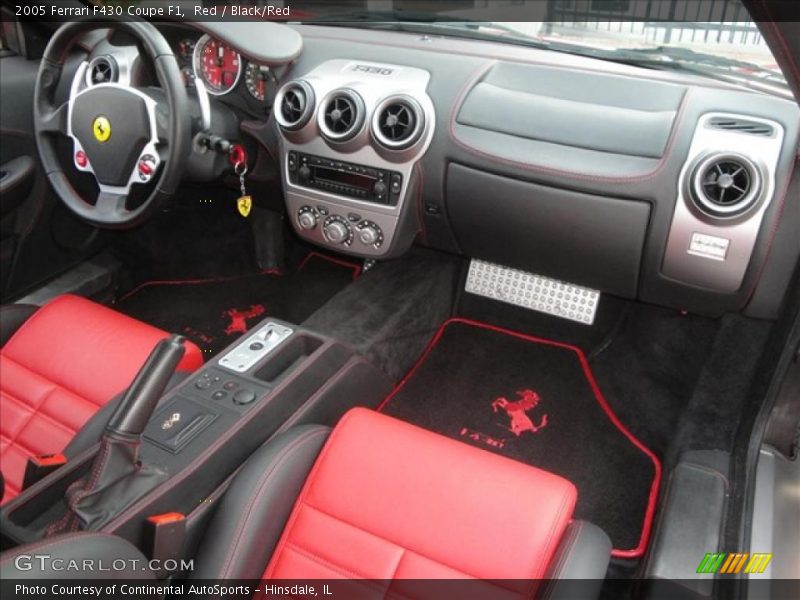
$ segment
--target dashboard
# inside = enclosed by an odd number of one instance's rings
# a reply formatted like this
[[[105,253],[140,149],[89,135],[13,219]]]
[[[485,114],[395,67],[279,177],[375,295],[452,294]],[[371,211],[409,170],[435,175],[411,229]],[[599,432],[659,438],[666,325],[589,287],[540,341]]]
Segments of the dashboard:
[[[800,254],[800,214],[794,186],[800,117],[796,102],[690,74],[653,70],[509,44],[352,28],[272,24],[288,34],[272,46],[287,58],[267,61],[270,44],[263,36],[244,35],[241,23],[216,24],[213,31],[166,25],[162,29],[179,56],[188,86],[201,78],[213,99],[234,109],[241,116],[241,135],[269,151],[272,171],[280,181],[287,218],[300,237],[329,249],[367,259],[388,259],[402,255],[414,243],[491,262],[620,296],[708,314],[745,310],[752,316],[773,317]]]

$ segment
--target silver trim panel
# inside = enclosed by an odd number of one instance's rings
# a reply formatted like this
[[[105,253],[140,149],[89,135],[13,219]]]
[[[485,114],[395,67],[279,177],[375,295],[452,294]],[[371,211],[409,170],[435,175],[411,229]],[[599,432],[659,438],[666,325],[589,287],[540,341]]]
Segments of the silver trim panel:
[[[239,373],[245,372],[273,351],[292,335],[293,330],[283,325],[269,321],[254,333],[248,336],[232,350],[219,359],[218,365]]]
[[[734,114],[711,112],[700,116],[686,161],[679,175],[676,204],[661,270],[664,275],[677,281],[722,293],[734,293],[740,288],[751,259],[765,212],[773,200],[775,191],[775,175],[784,137],[784,128],[774,121],[748,116],[748,120],[771,126],[774,133],[770,136],[756,136],[742,132],[717,129],[711,126],[711,120],[720,117],[744,118]],[[751,205],[744,214],[724,217],[711,215],[699,210],[691,196],[695,172],[698,166],[716,157],[723,158],[727,156],[743,158],[753,165],[754,172],[760,180]],[[714,249],[706,246],[709,240],[713,240]]]
[[[274,111],[278,114],[283,91],[301,80],[311,86],[315,97],[324,99],[314,108],[317,116],[295,131],[280,128],[282,172],[287,209],[292,217],[291,222],[300,236],[319,245],[331,247],[368,258],[376,258],[386,255],[392,247],[400,217],[411,203],[407,197],[414,167],[430,145],[435,126],[435,114],[433,102],[426,92],[431,75],[426,70],[412,67],[343,59],[325,61],[311,71],[284,85],[276,96]],[[389,150],[378,145],[373,138],[370,127],[362,126],[350,140],[339,142],[327,141],[321,133],[318,119],[330,93],[346,88],[356,92],[364,101],[365,123],[371,123],[375,109],[388,99],[406,96],[412,98],[421,108],[423,119],[423,129],[416,142],[401,150]],[[399,172],[404,178],[397,206],[392,206],[363,201],[291,183],[286,159],[290,151],[369,166],[373,168]],[[301,229],[295,216],[306,207],[317,209],[321,207],[331,216],[337,215],[346,219],[352,213],[377,226],[382,233],[381,244],[364,244],[355,238],[350,245],[334,244],[326,239],[321,228]]]

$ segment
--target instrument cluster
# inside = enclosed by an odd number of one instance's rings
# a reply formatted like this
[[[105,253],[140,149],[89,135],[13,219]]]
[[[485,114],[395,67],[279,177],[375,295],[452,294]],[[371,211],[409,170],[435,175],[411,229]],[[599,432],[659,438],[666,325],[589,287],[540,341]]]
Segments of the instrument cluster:
[[[183,76],[187,85],[192,85],[196,78],[202,80],[209,94],[216,96],[226,96],[235,91],[244,96],[251,102],[266,104],[274,78],[268,66],[245,60],[235,49],[226,43],[206,34],[197,39],[183,38],[177,44],[177,53],[181,63]]]

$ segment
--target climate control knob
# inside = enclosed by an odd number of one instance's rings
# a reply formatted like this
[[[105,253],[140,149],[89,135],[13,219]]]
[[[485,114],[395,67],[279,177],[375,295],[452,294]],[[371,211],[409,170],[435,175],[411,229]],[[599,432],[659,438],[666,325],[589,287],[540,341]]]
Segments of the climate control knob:
[[[326,239],[331,242],[337,244],[343,243],[350,237],[350,231],[345,222],[335,219],[328,222],[323,229]]]
[[[310,210],[306,210],[299,213],[297,218],[299,226],[304,230],[311,230],[315,228],[317,224],[317,218],[315,214]]]
[[[358,238],[362,244],[370,246],[376,244],[381,238],[381,233],[376,226],[369,225],[361,228],[358,234]]]

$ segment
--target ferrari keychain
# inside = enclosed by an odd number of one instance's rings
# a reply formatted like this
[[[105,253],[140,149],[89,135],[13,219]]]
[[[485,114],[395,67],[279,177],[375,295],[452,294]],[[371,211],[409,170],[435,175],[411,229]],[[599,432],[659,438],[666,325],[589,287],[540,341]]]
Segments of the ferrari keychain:
[[[235,164],[234,171],[239,177],[241,195],[237,200],[237,209],[241,216],[246,218],[250,214],[252,206],[252,199],[250,195],[247,195],[245,184],[245,176],[248,170],[246,162],[242,161]]]

